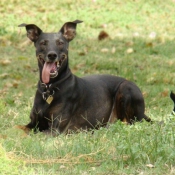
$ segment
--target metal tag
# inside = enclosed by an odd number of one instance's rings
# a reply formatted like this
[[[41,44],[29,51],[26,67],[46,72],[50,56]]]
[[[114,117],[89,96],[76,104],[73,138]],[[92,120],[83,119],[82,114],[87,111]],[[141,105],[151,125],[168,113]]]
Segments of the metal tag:
[[[49,104],[53,101],[53,96],[51,95],[47,98],[46,102]]]

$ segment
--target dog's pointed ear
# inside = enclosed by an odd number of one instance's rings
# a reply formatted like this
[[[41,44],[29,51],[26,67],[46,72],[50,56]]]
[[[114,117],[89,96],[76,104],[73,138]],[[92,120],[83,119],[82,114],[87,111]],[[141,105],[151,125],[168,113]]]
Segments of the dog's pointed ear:
[[[26,27],[27,35],[27,36],[31,41],[36,42],[39,36],[42,32],[42,31],[39,27],[34,24],[27,24],[23,23],[18,26],[19,27]]]
[[[67,40],[70,41],[76,36],[76,26],[78,23],[82,23],[84,21],[76,20],[72,22],[66,22],[62,27],[60,30],[60,31]]]

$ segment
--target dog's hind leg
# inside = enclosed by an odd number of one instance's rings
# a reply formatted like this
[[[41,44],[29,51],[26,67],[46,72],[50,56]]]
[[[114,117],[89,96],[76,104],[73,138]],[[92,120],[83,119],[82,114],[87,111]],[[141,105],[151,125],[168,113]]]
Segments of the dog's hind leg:
[[[111,112],[110,117],[109,117],[107,126],[108,128],[109,124],[113,123],[117,120],[119,120],[123,122],[128,123],[127,117],[125,116],[127,116],[125,112],[125,106],[123,102],[123,96],[121,94],[117,93],[115,97],[113,102],[113,106]]]
[[[114,103],[115,106],[113,108],[113,114],[115,114],[115,117],[116,119],[129,124],[130,122],[130,116],[133,116],[133,110],[131,106],[130,100],[130,96],[129,95],[125,95],[119,92],[117,92]]]
[[[122,83],[116,95],[115,101],[116,105],[116,109],[117,117],[119,120],[127,122],[127,123],[132,124],[137,121],[143,121],[144,118],[147,122],[151,122],[151,119],[145,115],[145,108],[144,99],[141,92],[137,86],[134,83],[126,81],[127,82]]]

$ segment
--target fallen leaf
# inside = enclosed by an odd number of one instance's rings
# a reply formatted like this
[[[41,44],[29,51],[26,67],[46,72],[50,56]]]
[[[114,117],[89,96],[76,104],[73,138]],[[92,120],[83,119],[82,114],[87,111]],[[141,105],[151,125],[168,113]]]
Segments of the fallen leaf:
[[[81,56],[83,56],[87,54],[84,52],[81,52],[77,53]]]
[[[0,78],[3,78],[4,79],[8,77],[10,75],[7,73],[2,73],[4,74],[0,74]]]
[[[30,129],[23,125],[17,125],[13,127],[16,129],[18,129],[23,131],[24,132],[23,135],[26,136],[29,134]]]
[[[116,52],[116,48],[114,47],[113,46],[111,52],[114,54]]]
[[[148,95],[148,92],[144,91],[146,92],[142,92],[142,94],[144,97],[145,99]]]
[[[91,168],[94,172],[96,169],[96,167],[91,167]]]
[[[13,87],[16,88],[18,87],[19,83],[20,82],[14,81],[13,83]]]
[[[99,27],[103,28],[107,28],[107,24],[103,24]]]
[[[147,44],[146,42],[146,46],[152,48],[153,47],[153,43],[152,42],[148,42]]]
[[[134,32],[133,35],[135,37],[139,37],[141,35],[137,32]]]
[[[131,41],[127,42],[124,44],[129,47],[133,46],[135,44]]]
[[[109,52],[109,49],[107,48],[102,48],[101,51],[102,52],[104,53]]]
[[[107,34],[105,31],[101,31],[98,36],[98,40],[105,40],[103,39],[109,38],[108,32]]]
[[[61,165],[60,164],[60,169],[65,169],[66,167],[67,166]]]
[[[156,167],[152,164],[147,164],[146,167],[152,168]]]
[[[22,44],[19,45],[20,49],[23,49],[29,45],[33,43],[31,41],[27,39],[28,40],[26,40],[20,43]]]
[[[7,137],[7,135],[4,135],[0,134],[0,139],[6,139]]]
[[[170,96],[169,95],[169,90],[163,90],[165,91],[161,92],[161,96],[164,97]]]
[[[128,48],[126,52],[129,54],[133,53],[134,52],[133,48]]]
[[[155,39],[157,34],[155,33],[157,32],[152,32],[149,34],[149,38],[154,39]]]
[[[0,63],[0,65],[5,66],[10,64],[12,62],[9,60],[1,60]]]
[[[171,60],[167,62],[169,66],[172,66],[174,64],[174,60]]]

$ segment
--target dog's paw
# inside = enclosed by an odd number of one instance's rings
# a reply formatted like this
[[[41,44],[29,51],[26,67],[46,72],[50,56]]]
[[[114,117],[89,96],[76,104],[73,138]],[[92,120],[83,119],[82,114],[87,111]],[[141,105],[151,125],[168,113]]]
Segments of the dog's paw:
[[[23,130],[26,135],[29,134],[30,130],[29,128],[28,128],[24,125],[17,125],[13,128],[15,128]]]

